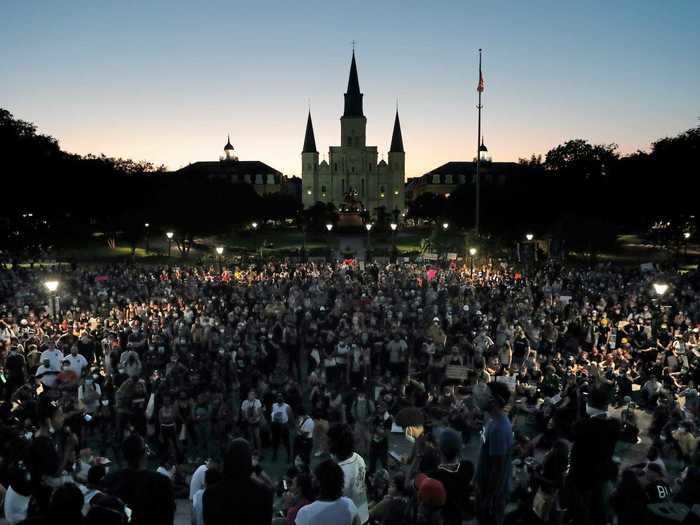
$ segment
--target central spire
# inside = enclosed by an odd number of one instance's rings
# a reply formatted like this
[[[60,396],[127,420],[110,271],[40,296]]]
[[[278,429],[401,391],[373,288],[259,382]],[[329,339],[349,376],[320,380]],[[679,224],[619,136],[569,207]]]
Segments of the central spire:
[[[343,117],[363,117],[362,99],[363,95],[360,91],[354,48],[353,50],[351,65],[348,83],[347,91],[344,96],[345,98],[344,112]]]

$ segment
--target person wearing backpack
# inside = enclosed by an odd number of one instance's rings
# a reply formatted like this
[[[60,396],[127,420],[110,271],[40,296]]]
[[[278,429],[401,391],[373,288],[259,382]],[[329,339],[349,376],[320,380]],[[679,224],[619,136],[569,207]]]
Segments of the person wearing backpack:
[[[291,419],[291,410],[290,405],[285,402],[283,394],[278,393],[275,401],[272,405],[270,415],[273,453],[273,461],[276,461],[278,449],[282,440],[287,456],[287,463],[291,462],[289,423]]]

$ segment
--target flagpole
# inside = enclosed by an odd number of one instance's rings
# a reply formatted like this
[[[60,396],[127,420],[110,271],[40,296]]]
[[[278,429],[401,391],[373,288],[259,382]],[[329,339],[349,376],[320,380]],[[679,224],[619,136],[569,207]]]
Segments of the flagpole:
[[[476,160],[476,172],[475,191],[476,195],[475,212],[475,232],[477,237],[479,236],[480,226],[480,155],[481,125],[481,113],[482,105],[481,96],[483,91],[481,66],[482,60],[482,50],[480,47],[479,52],[479,87],[477,88],[478,94],[478,106],[477,104],[478,114],[477,153]]]

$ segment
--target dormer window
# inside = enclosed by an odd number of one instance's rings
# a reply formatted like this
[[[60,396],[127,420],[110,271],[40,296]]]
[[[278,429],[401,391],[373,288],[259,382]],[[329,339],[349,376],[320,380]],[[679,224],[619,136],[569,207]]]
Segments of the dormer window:
[[[445,183],[448,184],[453,184],[453,176],[450,174],[449,174],[445,176]]]
[[[432,183],[435,184],[440,184],[440,175],[438,174],[434,174],[432,177]]]

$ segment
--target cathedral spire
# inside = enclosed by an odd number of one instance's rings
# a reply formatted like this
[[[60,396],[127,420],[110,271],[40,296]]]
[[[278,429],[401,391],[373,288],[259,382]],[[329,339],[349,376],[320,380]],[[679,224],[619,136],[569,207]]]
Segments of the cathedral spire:
[[[394,125],[390,149],[389,152],[399,152],[404,153],[404,149],[398,111],[398,107],[396,112]]]
[[[354,49],[353,49],[351,65],[348,83],[347,91],[345,94],[345,104],[343,117],[363,117],[362,99],[363,95],[360,91],[359,82],[356,63]]]
[[[307,121],[304,143],[302,153],[318,153],[316,147],[312,121],[311,116],[309,110]]]

